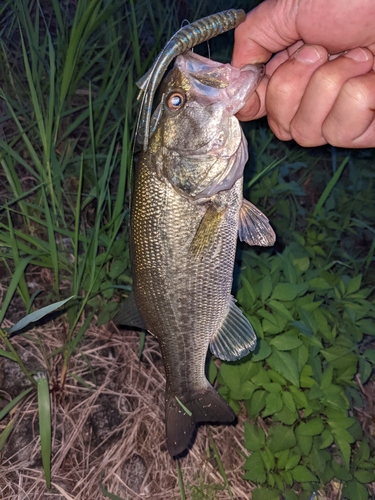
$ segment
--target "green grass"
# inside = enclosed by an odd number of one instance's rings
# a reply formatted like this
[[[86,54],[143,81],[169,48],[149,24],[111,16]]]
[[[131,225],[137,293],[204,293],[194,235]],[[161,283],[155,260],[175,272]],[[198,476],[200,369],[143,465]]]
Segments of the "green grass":
[[[16,362],[33,386],[22,392],[0,411],[0,420],[12,416],[0,435],[0,450],[4,445],[15,423],[12,411],[31,395],[38,399],[43,466],[47,485],[51,484],[50,413],[48,392],[54,356],[61,356],[63,361],[58,375],[61,388],[69,376],[69,360],[84,338],[87,327],[97,315],[99,325],[108,321],[115,313],[114,293],[131,288],[127,227],[132,165],[132,147],[138,107],[135,81],[144,74],[167,39],[178,29],[183,18],[195,19],[233,7],[249,9],[255,2],[171,2],[78,0],[75,7],[68,2],[15,0],[2,7],[2,38],[0,42],[0,96],[2,104],[0,147],[0,269],[10,277],[0,308],[0,355]],[[292,476],[293,488],[305,488],[305,496],[311,494],[311,488],[324,487],[324,480],[310,455],[302,453],[301,443],[276,452],[252,421],[261,413],[272,430],[281,423],[293,431],[306,421],[300,416],[290,424],[283,422],[276,413],[290,411],[310,394],[313,386],[324,384],[342,404],[344,417],[362,402],[355,380],[358,373],[363,382],[370,380],[375,360],[371,350],[374,321],[373,277],[375,244],[374,219],[374,152],[339,151],[329,147],[309,150],[276,141],[265,125],[257,123],[244,126],[253,153],[246,171],[245,184],[248,197],[267,213],[279,236],[275,250],[248,250],[241,246],[236,273],[237,297],[260,336],[260,348],[253,357],[235,365],[223,364],[218,376],[223,392],[236,411],[240,409],[239,400],[245,400],[252,439],[260,442],[258,450],[245,434],[248,451],[260,455],[263,465],[257,477],[261,493],[286,490]],[[71,296],[76,298],[66,304],[67,331],[58,351],[47,355],[39,338],[35,340],[45,364],[45,378],[34,379],[35,373],[29,372],[1,325],[5,318],[12,320],[9,305],[20,299],[26,315],[44,306],[57,304]],[[324,429],[313,437],[321,439],[331,432],[336,447],[334,473],[345,485],[347,498],[360,498],[369,479],[366,437],[353,428],[342,442],[328,422],[322,395],[311,409],[311,418],[322,419]],[[50,271],[53,281],[42,296],[29,290],[27,274],[32,266]],[[211,41],[211,56],[217,60],[230,60],[232,33]],[[215,498],[215,485],[191,485],[194,498]],[[214,441],[211,448],[226,489],[231,494],[228,478]],[[278,285],[287,285],[292,298],[285,302],[275,295]],[[300,452],[302,456],[294,468],[281,467]],[[177,469],[182,499],[185,495],[181,468]],[[281,349],[276,337],[290,341],[289,349]],[[278,383],[289,396],[277,398]],[[340,360],[349,356],[353,363],[341,367]],[[311,447],[322,460],[318,445]],[[256,375],[244,376],[244,367]],[[303,368],[300,358],[309,357]],[[302,386],[301,378],[312,387]],[[328,374],[322,382],[322,371]]]

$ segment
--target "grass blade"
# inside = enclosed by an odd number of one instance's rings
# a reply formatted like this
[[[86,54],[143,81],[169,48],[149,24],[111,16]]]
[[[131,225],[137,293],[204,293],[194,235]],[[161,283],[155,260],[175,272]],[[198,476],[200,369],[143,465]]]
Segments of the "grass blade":
[[[41,445],[42,461],[46,482],[47,488],[50,488],[51,484],[51,415],[50,398],[48,381],[46,376],[44,373],[40,373],[36,378],[37,384],[38,403],[39,421],[39,426]]]
[[[14,425],[14,419],[12,419],[6,426],[5,428],[0,435],[0,453],[4,446],[6,441],[12,430]]]
[[[6,406],[0,413],[0,421],[20,402],[33,388],[34,387],[29,387],[29,388],[25,390],[17,396],[11,401]]]
[[[344,169],[348,162],[350,157],[348,155],[342,162],[337,170],[328,183],[326,187],[320,197],[317,203],[313,212],[313,216],[316,217],[338,181]]]
[[[31,323],[36,322],[57,309],[61,307],[70,300],[76,296],[73,295],[68,298],[64,300],[51,304],[29,314],[16,323],[10,330],[9,333],[11,334],[20,330],[21,330]]]
[[[184,484],[183,479],[182,471],[179,460],[177,460],[176,463],[177,467],[178,483],[180,491],[181,500],[186,500],[186,496]]]

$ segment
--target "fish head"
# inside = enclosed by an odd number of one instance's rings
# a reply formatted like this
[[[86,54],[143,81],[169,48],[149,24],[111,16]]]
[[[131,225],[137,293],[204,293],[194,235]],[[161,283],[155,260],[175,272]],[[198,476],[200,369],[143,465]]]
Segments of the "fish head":
[[[191,52],[187,52],[177,57],[174,67],[165,79],[162,88],[162,97],[152,119],[156,125],[150,148],[157,157],[158,170],[181,194],[196,199],[209,198],[220,191],[230,189],[243,174],[244,166],[248,158],[247,145],[238,120],[234,115],[243,107],[246,101],[257,86],[263,74],[263,67],[258,65],[249,65],[240,69],[208,59]]]

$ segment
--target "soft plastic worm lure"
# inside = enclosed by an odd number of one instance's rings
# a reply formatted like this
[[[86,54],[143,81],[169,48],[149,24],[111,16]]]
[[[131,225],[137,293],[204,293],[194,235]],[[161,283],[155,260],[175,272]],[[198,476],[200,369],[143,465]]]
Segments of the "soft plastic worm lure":
[[[244,21],[246,16],[243,10],[230,9],[226,11],[214,14],[201,19],[181,28],[168,42],[156,58],[152,66],[149,70],[136,84],[141,90],[140,94],[144,93],[141,106],[137,134],[138,142],[143,142],[143,149],[147,150],[148,142],[151,135],[150,126],[153,99],[157,88],[160,83],[169,64],[174,58],[197,45],[234,28]]]

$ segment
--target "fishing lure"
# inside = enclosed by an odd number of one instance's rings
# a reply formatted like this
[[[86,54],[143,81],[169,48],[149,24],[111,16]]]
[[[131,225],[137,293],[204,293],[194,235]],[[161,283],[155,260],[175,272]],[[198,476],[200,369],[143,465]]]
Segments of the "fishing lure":
[[[157,88],[161,81],[171,61],[177,56],[201,43],[211,39],[223,33],[235,28],[244,21],[246,16],[243,10],[230,9],[225,11],[208,16],[183,27],[172,36],[163,49],[156,58],[153,64],[149,70],[137,83],[141,91],[139,97],[143,92],[143,96],[137,129],[137,142],[142,143],[145,152],[148,146],[148,141],[156,127],[160,114],[155,117],[155,122],[150,131],[150,126],[152,110],[152,104]]]

